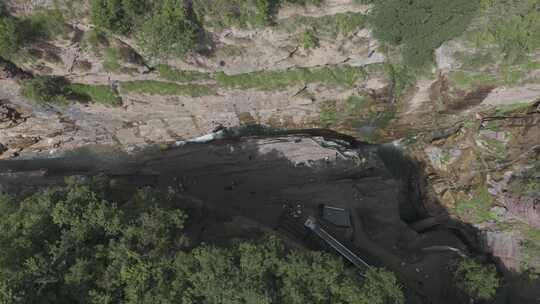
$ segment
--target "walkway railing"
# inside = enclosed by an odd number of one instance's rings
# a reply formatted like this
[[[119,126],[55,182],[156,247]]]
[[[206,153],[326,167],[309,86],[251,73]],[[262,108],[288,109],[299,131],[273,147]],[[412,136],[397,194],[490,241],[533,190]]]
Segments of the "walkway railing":
[[[360,270],[364,270],[371,267],[371,266],[364,261],[336,239],[320,226],[314,218],[309,217],[303,225],[308,228],[335,250]]]

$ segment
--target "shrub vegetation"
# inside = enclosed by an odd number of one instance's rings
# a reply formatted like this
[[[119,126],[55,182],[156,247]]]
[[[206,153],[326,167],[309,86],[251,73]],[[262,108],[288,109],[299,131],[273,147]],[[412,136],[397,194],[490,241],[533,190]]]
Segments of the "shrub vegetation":
[[[199,72],[197,71],[193,71],[177,70],[167,65],[158,65],[156,68],[160,75],[162,77],[168,80],[178,82],[190,82],[195,81],[208,80],[212,79],[212,75],[208,73]]]
[[[37,76],[32,79],[23,81],[21,85],[21,94],[27,98],[38,103],[47,104],[67,104],[67,97],[70,93],[66,79],[62,77],[48,76]]]
[[[416,83],[416,76],[413,70],[407,66],[402,64],[386,64],[385,66],[387,70],[387,74],[388,74],[392,84],[393,92],[395,98],[399,98],[411,87]]]
[[[479,0],[456,0],[452,1],[434,0],[412,0],[408,1],[396,0],[371,0],[374,6],[370,17],[370,21],[374,28],[374,33],[376,37],[390,44],[402,46],[405,63],[415,66],[421,66],[433,60],[433,51],[444,42],[460,35],[466,28],[474,16],[479,6]]]
[[[197,43],[199,26],[190,16],[190,11],[183,0],[163,0],[154,10],[149,18],[144,21],[136,37],[139,45],[147,57],[164,58],[172,56],[181,57],[189,51],[196,49]]]
[[[207,85],[189,84],[181,85],[174,83],[150,80],[145,80],[141,81],[135,81],[125,82],[121,84],[121,88],[122,92],[127,92],[140,93],[154,95],[170,95],[172,96],[177,95],[193,97],[197,97],[215,95],[216,91],[214,87]]]
[[[248,27],[246,26],[259,27],[269,25],[273,22],[273,16],[279,5],[279,0],[199,0],[193,2],[193,7],[198,19],[208,26],[219,28],[235,26],[236,27]]]
[[[171,56],[181,57],[187,52],[195,49],[197,45],[197,35],[200,29],[192,11],[185,1],[177,0],[94,0],[91,8],[93,21],[99,28],[126,35],[134,35],[144,54],[152,58],[165,58]]]
[[[231,27],[259,27],[271,25],[275,23],[274,17],[280,7],[284,4],[289,3],[295,5],[313,5],[320,6],[325,0],[197,0],[193,2],[194,10],[198,18],[204,24],[209,26],[218,28]]]
[[[187,82],[201,80],[205,80],[216,82],[219,87],[235,89],[255,89],[265,91],[269,91],[281,89],[285,87],[310,83],[320,83],[328,87],[336,86],[346,88],[352,88],[360,81],[364,80],[367,74],[366,70],[361,67],[354,67],[346,65],[340,66],[330,66],[314,68],[294,68],[282,71],[260,71],[248,73],[229,75],[222,72],[213,74],[190,71],[177,70],[165,65],[159,65],[158,70],[161,76],[171,81],[180,82]],[[122,88],[137,91],[146,91],[150,87],[154,87],[157,93],[159,93],[159,88],[172,87],[188,87],[187,85],[181,86],[176,84],[156,81],[143,81],[130,83],[124,84]],[[201,87],[211,88],[211,86],[198,85]],[[176,88],[169,91],[174,92]]]
[[[308,50],[311,49],[317,48],[319,45],[319,39],[314,29],[307,29],[302,35],[302,44],[304,48]]]
[[[64,77],[50,76],[37,76],[32,79],[22,81],[21,86],[21,94],[32,101],[42,104],[47,104],[66,105],[71,101],[76,101],[84,103],[92,102],[112,106],[119,106],[122,104],[121,99],[117,93],[112,90],[109,86],[78,84],[71,84]]]
[[[145,15],[152,9],[152,1],[148,0],[92,0],[91,12],[92,20],[96,26],[98,26],[112,31],[117,33],[126,34],[132,31],[135,27],[138,20],[143,19]]]
[[[81,102],[87,102],[96,103],[108,106],[117,107],[122,105],[122,100],[120,96],[109,86],[105,85],[98,85],[76,84],[70,84],[68,88],[71,97]]]
[[[249,73],[233,75],[227,75],[224,73],[217,73],[216,78],[218,84],[224,87],[240,89],[255,89],[267,91],[281,89],[288,86],[295,85],[300,85],[308,83],[320,83],[327,86],[337,86],[345,88],[352,88],[357,82],[365,79],[367,72],[362,68],[344,65],[342,66],[336,66],[311,69],[305,68],[297,68],[284,71],[261,71]]]
[[[0,56],[2,57],[9,58],[16,53],[22,43],[22,37],[18,29],[18,23],[16,19],[8,15],[6,10],[2,8],[4,6],[0,3]]]
[[[326,0],[286,0],[285,3],[289,3],[292,4],[305,6],[308,5],[313,5],[318,6],[322,5],[325,1]]]
[[[25,45],[33,42],[37,40],[46,40],[56,38],[59,34],[63,33],[65,24],[62,14],[59,10],[38,10],[28,17],[22,18],[18,18],[11,16],[2,4],[0,4],[0,57],[11,58]]]
[[[463,259],[458,264],[455,273],[455,279],[458,286],[469,296],[477,300],[490,300],[494,298],[499,287],[500,283],[494,264],[484,265],[472,259]]]
[[[473,29],[467,34],[476,43],[479,48],[486,48],[491,51],[493,45],[497,45],[499,50],[504,54],[506,61],[512,63],[526,58],[526,54],[530,53],[536,50],[540,47],[540,15],[539,4],[537,0],[481,0],[482,11],[479,18],[473,25]]]
[[[48,40],[53,39],[66,32],[65,25],[65,20],[63,16],[63,12],[54,8],[53,10],[35,10],[27,19],[23,19],[22,22],[21,27],[25,37],[25,40],[30,41],[39,40],[37,39]]]
[[[120,70],[122,66],[121,63],[122,59],[121,54],[119,49],[111,47],[112,48],[106,48],[103,53],[104,53],[104,58],[103,65],[104,69],[108,72],[116,72]]]

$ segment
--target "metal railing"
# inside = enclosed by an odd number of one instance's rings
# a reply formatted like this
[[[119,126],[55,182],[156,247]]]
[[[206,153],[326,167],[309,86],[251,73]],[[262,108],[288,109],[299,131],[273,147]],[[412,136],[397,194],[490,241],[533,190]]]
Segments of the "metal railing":
[[[355,254],[349,249],[336,239],[320,226],[314,218],[308,217],[304,224],[305,228],[306,227],[316,234],[320,238],[350,262],[356,267],[361,270],[365,270],[366,268],[370,268],[371,266]]]

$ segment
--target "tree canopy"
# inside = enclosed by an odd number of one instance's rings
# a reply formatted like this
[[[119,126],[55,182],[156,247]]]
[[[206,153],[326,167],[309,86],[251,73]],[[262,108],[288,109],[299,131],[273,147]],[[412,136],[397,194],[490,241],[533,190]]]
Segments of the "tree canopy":
[[[93,0],[91,10],[93,23],[99,27],[116,33],[128,35],[133,34],[146,56],[154,58],[165,58],[171,56],[181,57],[187,52],[195,49],[197,45],[197,34],[199,29],[186,2],[178,0],[160,0],[156,1],[144,0]]]
[[[183,0],[163,0],[153,11],[150,17],[148,17],[142,25],[136,37],[139,45],[147,56],[160,58],[172,56],[180,57],[189,51],[195,49],[197,45],[197,34],[200,29],[197,24],[189,15],[190,13]]]
[[[149,12],[152,7],[152,1],[146,0],[93,0],[91,8],[93,22],[98,26],[105,28],[117,33],[126,34],[133,30],[139,19],[143,19],[145,15]]]
[[[371,16],[371,22],[376,37],[393,45],[402,45],[405,62],[414,66],[420,66],[433,60],[433,51],[444,42],[460,35],[466,28],[475,14],[479,6],[479,0],[456,0],[452,1],[434,0],[412,0],[408,1],[396,0],[370,0],[374,4]]]
[[[143,189],[127,199],[114,203],[106,198],[105,184],[94,181],[86,184],[70,179],[67,186],[48,189],[18,200],[5,195],[0,197],[0,303],[220,303],[371,303],[403,303],[403,295],[394,275],[382,269],[371,268],[363,281],[335,255],[320,252],[289,250],[278,238],[270,236],[258,241],[236,241],[225,247],[206,245],[193,248],[189,247],[189,239],[183,231],[187,218],[186,212],[174,207],[173,199]]]

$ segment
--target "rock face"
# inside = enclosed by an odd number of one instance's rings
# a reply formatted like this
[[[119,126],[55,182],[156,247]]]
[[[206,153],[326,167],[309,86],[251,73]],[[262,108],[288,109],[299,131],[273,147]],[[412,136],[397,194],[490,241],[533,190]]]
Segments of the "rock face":
[[[16,126],[25,121],[25,119],[22,114],[16,109],[7,104],[4,103],[4,101],[0,100],[0,129],[4,129]]]
[[[514,232],[494,231],[483,231],[484,250],[491,252],[494,256],[498,258],[502,264],[506,266],[507,270],[512,271],[520,271],[522,258],[521,255],[520,242],[521,242],[519,233]]]
[[[493,255],[509,272],[519,272],[529,269],[539,269],[540,263],[538,231],[540,218],[540,185],[538,177],[538,168],[540,168],[540,130],[538,122],[539,118],[535,103],[516,105],[505,113],[494,110],[478,113],[466,125],[453,129],[444,136],[433,136],[434,131],[424,135],[424,142],[418,140],[407,145],[411,152],[421,162],[427,165],[425,169],[431,180],[434,196],[452,216],[473,224],[482,231],[481,236],[484,251]]]
[[[537,178],[536,167],[527,169],[521,169],[520,172],[510,171],[506,171],[501,180],[497,181],[487,179],[490,186],[490,193],[496,197],[499,204],[504,207],[505,213],[514,217],[524,222],[533,227],[540,229],[540,196],[538,192],[540,192],[540,188],[537,184],[536,180]],[[516,191],[515,186],[513,187],[516,183],[528,183],[520,191]],[[524,177],[526,171],[534,171],[530,181]]]
[[[30,73],[24,71],[18,67],[12,62],[7,60],[0,57],[0,80],[7,79],[12,79],[16,80],[21,79],[25,79],[31,77]]]

